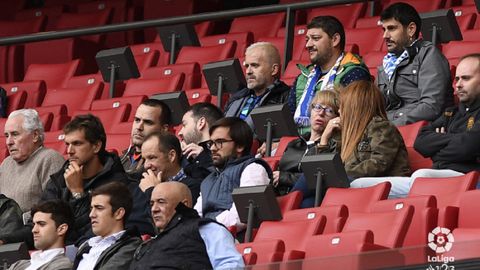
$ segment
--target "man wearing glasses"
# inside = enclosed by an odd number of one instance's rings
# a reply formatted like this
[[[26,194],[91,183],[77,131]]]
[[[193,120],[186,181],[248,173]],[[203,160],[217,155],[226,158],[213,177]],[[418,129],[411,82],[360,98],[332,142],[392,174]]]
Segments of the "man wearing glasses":
[[[253,138],[253,134],[250,128],[246,122],[237,117],[226,117],[215,122],[210,129],[210,140],[208,145],[212,153],[212,159],[215,170],[203,180],[200,189],[200,195],[194,208],[198,211],[199,215],[208,218],[212,218],[228,227],[233,226],[237,226],[238,230],[242,230],[245,226],[241,223],[231,195],[234,188],[246,186],[264,185],[269,184],[272,174],[271,170],[267,163],[263,160],[254,158],[250,153]]]

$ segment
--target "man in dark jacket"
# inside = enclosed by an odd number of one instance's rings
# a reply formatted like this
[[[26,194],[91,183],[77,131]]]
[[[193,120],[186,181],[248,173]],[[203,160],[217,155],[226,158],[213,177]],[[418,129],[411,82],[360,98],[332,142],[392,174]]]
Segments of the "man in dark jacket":
[[[386,99],[387,117],[397,126],[409,124],[422,120],[432,121],[436,119],[446,107],[452,105],[452,97],[451,76],[448,61],[440,51],[430,42],[420,39],[421,19],[414,7],[405,3],[395,3],[382,11],[381,20],[388,52],[378,70],[377,83]]]
[[[0,194],[0,235],[10,234],[10,233],[15,231],[23,227],[22,212],[18,204],[13,200],[7,197],[3,194]]]
[[[194,203],[197,200],[200,190],[201,179],[197,179],[187,175],[181,167],[181,158],[182,156],[180,143],[178,139],[175,135],[168,133],[162,133],[156,132],[147,136],[142,146],[142,154],[145,161],[144,165],[146,172],[143,173],[143,177],[140,181],[140,188],[146,193],[148,198],[150,198],[150,194],[154,186],[162,182],[174,181],[181,182],[188,186],[191,192]]]
[[[172,181],[161,183],[155,186],[150,202],[151,206],[151,212],[155,225],[160,232],[157,236],[143,243],[136,251],[130,269],[140,270],[151,269],[239,269],[244,267],[243,259],[235,248],[234,239],[226,228],[210,219],[204,219],[199,217],[196,211],[191,208],[192,204],[191,195],[188,187],[182,183]]]
[[[182,127],[179,132],[178,135],[181,140],[182,152],[182,167],[187,175],[197,178],[203,179],[211,173],[209,169],[212,165],[211,152],[206,144],[210,139],[209,129],[215,121],[223,117],[222,111],[214,105],[210,103],[195,103],[189,111],[185,113],[182,119]]]
[[[135,251],[142,241],[136,229],[125,229],[125,223],[132,210],[132,196],[127,186],[122,183],[116,181],[108,183],[97,188],[92,193],[90,217],[93,232],[96,236],[83,243],[77,252],[74,263],[74,269],[83,269],[87,270],[104,269],[128,269],[133,257]]]
[[[244,66],[246,70],[247,87],[233,94],[226,106],[225,113],[226,117],[234,116],[239,117],[246,122],[254,131],[254,126],[250,114],[253,109],[264,106],[282,104],[288,102],[289,88],[284,82],[279,80],[281,69],[280,55],[277,49],[273,44],[266,42],[259,42],[253,44],[246,49]]]
[[[461,58],[456,70],[455,83],[457,96],[460,102],[459,106],[447,109],[442,116],[420,131],[414,145],[415,149],[423,155],[432,159],[434,169],[447,169],[462,173],[466,173],[476,170],[480,170],[480,98],[480,54],[471,54]]]
[[[105,150],[106,140],[106,135],[101,121],[95,116],[89,114],[77,116],[64,127],[65,136],[64,140],[67,147],[68,159],[60,171],[52,175],[40,200],[60,199],[69,203],[74,213],[75,219],[74,226],[67,240],[67,244],[75,243],[77,246],[87,239],[93,236],[89,216],[90,209],[91,191],[100,186],[113,181],[123,182],[128,186],[134,198],[133,210],[127,222],[127,226],[135,226],[143,234],[154,234],[153,225],[149,219],[149,208],[147,203],[148,199],[138,187],[138,183],[128,178],[122,166],[119,158],[115,154],[109,153]],[[31,227],[25,229],[4,238],[8,242],[26,241],[31,244]]]

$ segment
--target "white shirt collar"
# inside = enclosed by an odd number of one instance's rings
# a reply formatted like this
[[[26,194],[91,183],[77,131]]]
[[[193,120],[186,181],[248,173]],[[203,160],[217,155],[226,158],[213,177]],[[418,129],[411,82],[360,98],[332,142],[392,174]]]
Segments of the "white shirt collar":
[[[50,249],[42,251],[36,251],[31,254],[30,266],[25,270],[35,270],[42,266],[43,265],[49,262],[56,256],[60,254],[64,254],[65,250],[64,248],[53,248],[55,249]]]

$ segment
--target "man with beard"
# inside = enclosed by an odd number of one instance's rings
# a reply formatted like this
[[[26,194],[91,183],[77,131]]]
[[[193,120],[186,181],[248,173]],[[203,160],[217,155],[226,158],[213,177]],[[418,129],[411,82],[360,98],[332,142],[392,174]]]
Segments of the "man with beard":
[[[360,57],[349,52],[344,52],[345,44],[345,32],[343,26],[339,20],[332,16],[317,16],[307,25],[306,42],[305,46],[309,53],[311,64],[306,67],[300,64],[297,65],[301,72],[294,83],[290,93],[288,102],[291,109],[294,113],[294,119],[299,129],[299,133],[303,134],[310,131],[310,107],[311,101],[315,95],[316,91],[323,90],[331,90],[337,86],[345,86],[354,81],[359,80],[372,80],[368,69],[363,63]]]
[[[452,97],[451,76],[448,61],[436,47],[430,42],[422,40],[419,36],[421,25],[421,19],[414,7],[405,3],[395,3],[383,10],[380,17],[384,31],[384,37],[389,53],[383,58],[383,63],[378,69],[377,82],[379,87],[386,99],[387,117],[396,125],[405,125],[422,120],[433,121],[439,116],[444,108],[452,104]]]
[[[195,178],[204,179],[210,172],[208,169],[212,164],[210,149],[206,145],[210,138],[209,129],[215,121],[223,117],[223,114],[219,108],[210,103],[198,103],[193,105],[189,111],[185,113],[182,119],[182,127],[178,134],[181,140],[182,152],[183,156],[181,165],[185,172],[187,174]]]
[[[246,72],[247,87],[241,90],[236,92],[232,95],[225,108],[225,116],[228,117],[234,116],[242,119],[254,130],[253,120],[250,116],[251,111],[255,108],[270,105],[283,104],[288,101],[289,87],[283,82],[279,80],[281,71],[281,66],[280,55],[277,48],[273,44],[266,42],[258,42],[251,45],[246,49],[244,65]]]
[[[135,115],[131,133],[131,143],[128,149],[124,151],[121,160],[123,166],[126,172],[130,174],[140,174],[143,170],[143,160],[141,154],[141,147],[144,140],[147,135],[153,132],[160,131],[168,131],[169,126],[171,123],[171,112],[167,105],[159,100],[152,99],[144,100],[137,109]]]
[[[203,181],[200,188],[200,195],[194,208],[202,216],[206,218],[212,218],[228,227],[233,226],[240,225],[239,229],[242,229],[243,225],[240,220],[232,198],[232,192],[234,188],[246,186],[264,185],[269,184],[272,174],[271,170],[267,163],[261,159],[254,158],[250,153],[253,137],[253,132],[245,122],[237,117],[226,117],[215,122],[210,129],[210,140],[207,144],[211,151],[213,164],[216,170],[208,175]]]

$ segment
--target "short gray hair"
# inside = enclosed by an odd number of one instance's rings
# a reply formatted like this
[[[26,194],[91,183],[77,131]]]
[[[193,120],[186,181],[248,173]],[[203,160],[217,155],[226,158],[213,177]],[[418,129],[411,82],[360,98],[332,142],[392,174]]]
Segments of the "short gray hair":
[[[39,115],[37,111],[33,109],[22,109],[11,112],[10,115],[9,113],[8,119],[12,119],[19,116],[23,116],[24,121],[23,122],[23,129],[31,133],[37,130],[39,134],[39,138],[41,143],[43,144],[44,140],[44,128],[42,123],[40,120]]]

